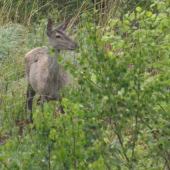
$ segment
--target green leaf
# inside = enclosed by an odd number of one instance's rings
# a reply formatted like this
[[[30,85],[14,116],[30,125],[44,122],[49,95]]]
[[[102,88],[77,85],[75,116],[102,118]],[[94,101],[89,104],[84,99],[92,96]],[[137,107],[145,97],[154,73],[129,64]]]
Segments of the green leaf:
[[[136,10],[139,12],[143,11],[142,10],[142,8],[140,7],[136,7]]]
[[[146,14],[149,18],[150,17],[152,16],[152,12],[151,11],[147,11]]]
[[[116,24],[118,20],[110,20],[110,27],[113,27],[115,24],[116,26]]]

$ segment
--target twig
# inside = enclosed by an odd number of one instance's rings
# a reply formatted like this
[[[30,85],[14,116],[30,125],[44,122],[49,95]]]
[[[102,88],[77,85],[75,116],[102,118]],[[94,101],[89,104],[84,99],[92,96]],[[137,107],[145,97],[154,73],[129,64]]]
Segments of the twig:
[[[163,168],[163,170],[165,170],[167,164],[167,160],[166,159],[165,164]]]
[[[166,113],[165,109],[158,103],[158,104],[165,113]]]
[[[123,143],[119,134],[115,131],[114,131],[118,137],[120,143],[122,147],[122,150],[123,148]],[[124,149],[123,152],[123,153],[127,161],[129,162],[129,158],[127,156],[125,152],[124,154]]]
[[[50,164],[50,160],[51,156],[50,158],[51,150],[50,145],[48,146],[49,158],[48,157],[49,161],[48,163],[49,165],[49,170],[51,169]]]

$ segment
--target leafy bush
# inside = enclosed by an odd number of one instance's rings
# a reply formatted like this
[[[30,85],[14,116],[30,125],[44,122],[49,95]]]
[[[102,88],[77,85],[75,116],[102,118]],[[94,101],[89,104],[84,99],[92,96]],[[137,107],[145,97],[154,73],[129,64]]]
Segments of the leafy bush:
[[[94,15],[85,12],[82,16],[82,26],[77,35],[79,42],[81,55],[76,57],[72,62],[66,62],[65,69],[69,68],[73,76],[77,79],[78,83],[71,88],[64,90],[68,97],[63,99],[62,104],[65,108],[67,115],[59,115],[55,112],[52,103],[45,104],[43,113],[39,107],[35,107],[34,116],[34,124],[29,126],[25,124],[22,137],[17,134],[21,126],[15,126],[12,130],[13,136],[5,142],[7,143],[0,147],[0,155],[1,169],[53,169],[57,170],[74,169],[112,169],[116,170],[121,169],[170,169],[169,156],[170,156],[169,131],[169,82],[170,78],[169,59],[169,47],[170,43],[169,38],[170,33],[169,28],[170,19],[169,16],[170,9],[166,1],[152,3],[149,11],[142,10],[142,7],[137,7],[135,12],[124,15],[122,21],[118,19],[110,19],[109,24],[105,27],[101,27],[94,23]],[[6,122],[6,129],[10,128],[10,123]]]

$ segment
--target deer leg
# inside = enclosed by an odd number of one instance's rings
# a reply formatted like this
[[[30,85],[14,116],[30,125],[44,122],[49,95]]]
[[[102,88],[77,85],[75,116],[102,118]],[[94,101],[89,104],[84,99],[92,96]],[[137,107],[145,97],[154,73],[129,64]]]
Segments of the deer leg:
[[[40,101],[41,103],[41,96],[39,96],[39,99],[38,97],[36,105],[40,106],[41,105]]]
[[[63,104],[61,104],[60,103],[59,110],[61,113],[61,114],[65,114],[64,109],[65,108],[61,105]],[[60,102],[61,103],[62,99],[62,98],[59,100]]]
[[[46,99],[45,96],[40,96],[37,100],[37,105],[40,106],[41,106],[43,112],[43,106]]]
[[[65,115],[64,108],[62,105],[60,105],[59,109],[63,115],[64,113]]]
[[[36,93],[34,92],[36,91],[32,91],[28,90],[27,93],[27,97],[28,109],[30,112],[30,122],[33,123],[32,116],[32,107],[33,99]]]

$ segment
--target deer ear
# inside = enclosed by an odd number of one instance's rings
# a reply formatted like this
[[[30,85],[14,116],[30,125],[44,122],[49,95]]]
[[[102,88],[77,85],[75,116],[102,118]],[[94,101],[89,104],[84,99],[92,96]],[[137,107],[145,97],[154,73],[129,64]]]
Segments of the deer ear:
[[[62,31],[64,31],[67,27],[67,26],[70,21],[70,19],[68,20],[62,24],[57,27],[56,29]]]
[[[53,26],[53,24],[50,18],[48,19],[47,30],[47,36],[50,36]]]

